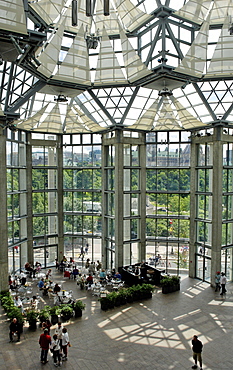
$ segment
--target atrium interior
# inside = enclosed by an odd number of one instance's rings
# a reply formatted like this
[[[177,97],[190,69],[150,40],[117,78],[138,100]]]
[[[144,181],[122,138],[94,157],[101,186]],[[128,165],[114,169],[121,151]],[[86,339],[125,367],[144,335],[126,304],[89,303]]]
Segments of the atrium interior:
[[[1,178],[0,197],[1,210],[0,217],[1,246],[0,251],[0,291],[8,288],[8,274],[18,270],[27,262],[34,263],[38,260],[44,268],[53,265],[56,258],[60,260],[63,255],[78,259],[81,251],[85,249],[92,261],[101,260],[105,268],[110,269],[145,261],[152,263],[156,256],[160,255],[162,268],[168,273],[184,274],[214,285],[216,270],[225,272],[228,280],[232,282],[233,214],[233,22],[233,9],[231,0],[91,0],[6,0],[0,2],[0,173]]]

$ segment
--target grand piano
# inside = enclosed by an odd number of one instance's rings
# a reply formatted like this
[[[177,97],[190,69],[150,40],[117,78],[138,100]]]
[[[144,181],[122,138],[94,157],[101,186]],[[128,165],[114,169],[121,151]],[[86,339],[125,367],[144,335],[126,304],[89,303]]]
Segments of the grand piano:
[[[160,280],[162,279],[163,275],[165,272],[165,270],[161,270],[154,267],[145,263],[136,263],[138,264],[125,266],[119,269],[122,279],[125,283],[125,284],[129,286],[141,284],[145,283],[149,283],[153,285],[160,285]]]

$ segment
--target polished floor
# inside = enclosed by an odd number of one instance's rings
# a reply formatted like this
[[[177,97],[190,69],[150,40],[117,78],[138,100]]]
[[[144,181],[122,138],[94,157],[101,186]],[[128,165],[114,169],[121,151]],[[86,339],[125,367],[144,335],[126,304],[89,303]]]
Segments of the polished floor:
[[[160,289],[156,289],[151,299],[126,305],[106,312],[101,311],[98,297],[92,296],[91,291],[81,291],[73,280],[65,280],[60,272],[53,272],[53,280],[63,284],[63,288],[73,290],[75,297],[83,300],[87,304],[82,318],[74,319],[65,324],[68,330],[72,346],[69,350],[68,360],[62,364],[62,368],[79,370],[107,369],[112,370],[131,369],[190,369],[193,364],[191,346],[191,339],[194,334],[198,334],[204,345],[203,354],[203,369],[214,369],[229,370],[233,368],[233,285],[227,284],[227,297],[222,297],[207,284],[187,277],[183,277],[180,291],[166,295],[162,294]],[[38,326],[37,331],[30,331],[26,324],[20,342],[9,343],[8,330],[9,324],[1,308],[0,355],[0,369],[9,370],[22,369],[26,370],[49,369],[55,368],[50,354],[48,364],[42,365],[39,360],[40,352],[38,341],[41,330]],[[35,292],[37,280],[32,282]]]

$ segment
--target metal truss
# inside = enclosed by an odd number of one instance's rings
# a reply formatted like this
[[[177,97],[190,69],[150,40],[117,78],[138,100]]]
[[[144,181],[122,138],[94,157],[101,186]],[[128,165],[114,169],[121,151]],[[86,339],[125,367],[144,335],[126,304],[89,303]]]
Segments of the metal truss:
[[[199,26],[176,16],[170,6],[171,0],[156,0],[153,19],[147,24],[143,24],[141,28],[128,35],[129,39],[133,38],[137,40],[137,52],[143,62],[152,72],[151,74],[128,84],[128,86],[100,86],[96,87],[78,86],[73,83],[51,80],[37,72],[35,64],[35,51],[43,42],[46,38],[46,33],[51,31],[50,27],[28,7],[28,17],[36,24],[37,30],[31,32],[27,38],[16,39],[17,44],[25,51],[14,62],[4,62],[0,67],[0,82],[1,86],[0,97],[2,110],[8,114],[19,112],[22,119],[37,111],[34,107],[37,95],[41,89],[47,86],[54,86],[58,88],[75,92],[78,88],[77,97],[72,100],[73,104],[79,105],[84,112],[96,122],[100,121],[105,122],[109,126],[118,124],[124,125],[130,110],[138,107],[134,106],[138,93],[144,89],[149,91],[145,95],[146,100],[138,116],[140,117],[148,105],[152,95],[155,97],[161,89],[175,90],[180,89],[179,97],[188,99],[191,105],[195,105],[192,99],[198,94],[201,103],[205,108],[210,116],[205,121],[231,120],[231,114],[233,109],[232,98],[232,76],[227,77],[223,80],[221,76],[211,79],[199,78],[175,72],[175,69],[183,58],[186,50],[191,45]],[[146,12],[146,0],[135,0],[133,4],[143,6]],[[10,40],[11,35],[3,34],[5,40]],[[87,103],[92,104],[93,110],[89,111]],[[202,118],[196,109],[196,116]],[[85,95],[85,102],[81,97]],[[187,94],[185,89],[190,90]]]

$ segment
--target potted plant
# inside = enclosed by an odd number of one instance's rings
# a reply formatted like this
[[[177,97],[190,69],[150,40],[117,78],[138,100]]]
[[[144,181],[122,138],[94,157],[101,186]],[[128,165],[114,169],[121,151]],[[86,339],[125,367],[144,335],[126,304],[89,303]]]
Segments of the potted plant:
[[[6,312],[8,312],[12,307],[16,307],[14,305],[14,302],[11,296],[5,295],[5,296],[1,298],[1,302],[3,307]]]
[[[160,283],[162,288],[162,293],[165,294],[180,290],[180,278],[177,276],[164,276]]]
[[[12,306],[7,312],[7,316],[11,321],[14,318],[16,318],[21,329],[21,334],[23,331],[24,317],[21,311],[18,307]]]
[[[112,292],[108,294],[105,296],[107,297],[103,297],[99,299],[101,305],[101,309],[105,311],[109,309],[114,308],[117,295],[117,293],[116,292]]]
[[[32,309],[33,310],[28,310],[26,314],[26,319],[29,323],[29,328],[33,330],[35,330],[37,326],[38,313],[37,311]]]
[[[86,307],[85,302],[84,304],[81,300],[77,300],[73,305],[73,307],[76,319],[77,317],[81,317],[82,316],[82,312],[85,308]]]
[[[51,321],[52,325],[53,325],[57,324],[59,320],[58,319],[59,313],[60,315],[61,308],[58,306],[54,306],[49,308],[49,313],[51,316]]]
[[[152,298],[152,294],[154,290],[154,286],[150,284],[142,284],[141,289],[143,299]]]
[[[73,307],[72,307],[69,305],[64,305],[62,306],[61,307],[61,311],[60,311],[62,318],[66,321],[68,321],[73,315]]]
[[[119,306],[123,305],[127,303],[127,289],[125,288],[123,288],[119,290],[116,297],[115,302],[115,306]]]
[[[39,311],[38,317],[40,322],[40,327],[44,321],[45,322],[48,319],[50,318],[50,308],[49,306],[45,306],[44,308]]]

